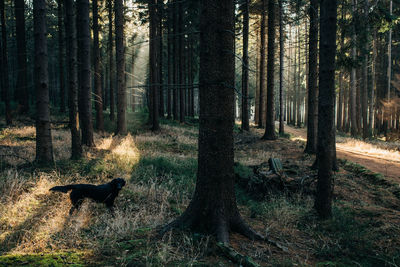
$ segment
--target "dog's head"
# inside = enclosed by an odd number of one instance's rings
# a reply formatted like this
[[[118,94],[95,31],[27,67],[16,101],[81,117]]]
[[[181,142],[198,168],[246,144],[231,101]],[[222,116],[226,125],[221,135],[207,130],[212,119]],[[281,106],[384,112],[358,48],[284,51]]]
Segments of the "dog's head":
[[[118,191],[122,189],[122,188],[126,183],[126,181],[122,178],[115,178],[117,179],[113,179],[110,184],[117,190],[118,190]]]

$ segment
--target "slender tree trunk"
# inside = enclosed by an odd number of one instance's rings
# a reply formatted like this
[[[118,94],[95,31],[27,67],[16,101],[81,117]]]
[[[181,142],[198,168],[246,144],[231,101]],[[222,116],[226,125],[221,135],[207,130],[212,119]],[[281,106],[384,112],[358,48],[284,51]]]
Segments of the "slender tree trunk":
[[[364,45],[364,50],[363,52],[365,53],[363,61],[363,75],[362,102],[362,111],[363,131],[363,138],[365,139],[370,137],[369,133],[368,120],[368,64],[369,44],[368,46],[369,40],[369,30],[368,19],[369,5],[368,0],[364,0],[364,27],[366,27],[365,32],[365,39],[363,43]]]
[[[279,134],[282,135],[284,134],[284,104],[283,89],[283,85],[284,63],[284,36],[283,21],[283,17],[284,13],[282,0],[279,0],[279,45],[280,49],[279,80],[279,101],[280,105],[279,120]]]
[[[297,87],[296,102],[297,102],[296,106],[297,110],[296,109],[297,121],[297,127],[301,127],[302,126],[301,115],[301,80],[300,82],[301,76],[301,67],[300,69],[301,63],[301,48],[300,41],[301,43],[300,34],[300,25],[298,25],[297,28],[297,50],[298,56],[297,73],[297,77],[296,82],[297,80],[296,89]]]
[[[79,92],[79,97],[78,101],[79,109],[79,114],[81,122],[82,136],[82,144],[92,147],[94,147],[92,114],[91,91],[90,49],[90,34],[89,11],[89,0],[77,0],[77,26],[78,32],[77,36],[78,42],[78,58],[81,62],[78,62],[79,70],[78,69]]]
[[[305,150],[305,153],[314,154],[317,152],[317,146],[318,114],[318,106],[317,93],[318,89],[317,84],[318,75],[317,71],[318,63],[318,0],[311,0],[310,5],[309,13],[310,18],[309,51],[309,65],[308,96],[308,109],[307,138],[307,142]]]
[[[27,82],[27,54],[25,32],[25,4],[23,0],[15,0],[16,37],[17,41],[17,53],[18,69],[17,73],[16,94],[18,100],[19,106],[19,114],[27,114],[29,111],[29,94]],[[60,90],[63,85],[63,80],[60,80]],[[60,31],[60,38],[62,35],[62,31]],[[63,15],[59,11],[59,16]]]
[[[351,135],[355,137],[358,133],[357,116],[357,108],[356,104],[357,98],[357,90],[356,85],[357,81],[356,76],[356,70],[355,63],[357,55],[356,45],[356,41],[355,16],[356,12],[357,0],[352,0],[353,17],[352,36],[352,50],[351,54],[353,62],[353,65],[351,71],[351,76],[350,80],[351,84],[351,113],[350,111],[351,117]]]
[[[275,11],[276,9],[275,4],[275,0],[268,0],[268,50],[267,73],[267,95],[266,118],[266,126],[264,135],[263,139],[269,140],[273,140],[277,139],[275,131],[275,115],[274,104],[275,106],[274,97],[274,88],[275,58],[275,37],[276,33],[275,24]]]
[[[375,94],[377,86],[376,85],[376,80],[377,52],[377,37],[376,30],[374,27],[373,32],[373,49],[372,66],[371,83],[372,83],[370,96],[369,117],[369,133],[371,137],[373,134],[374,125],[375,99]]]
[[[5,118],[7,126],[12,124],[11,109],[10,105],[9,88],[9,74],[8,70],[7,45],[7,32],[5,16],[5,9],[4,0],[0,0],[0,5],[1,25],[2,37],[2,54],[0,55],[2,58],[2,73],[1,77],[3,93],[2,91],[2,97],[5,104]]]
[[[68,99],[69,117],[69,123],[71,134],[71,159],[78,159],[82,157],[82,150],[81,141],[79,120],[78,109],[78,72],[77,49],[76,21],[74,1],[72,0],[64,0],[65,16],[64,24],[65,24],[66,43],[70,44],[66,47],[67,69]]]
[[[109,78],[110,82],[109,86],[110,114],[110,120],[114,122],[115,116],[115,91],[114,93],[115,79],[113,49],[113,15],[112,0],[108,0],[107,4],[108,12],[109,26],[108,43],[109,65]]]
[[[223,0],[216,2],[212,0],[201,1],[202,7],[200,22],[201,39],[200,64],[200,114],[198,172],[196,188],[193,198],[186,211],[175,221],[164,228],[163,232],[172,228],[185,227],[195,230],[199,229],[211,233],[215,233],[218,241],[226,244],[229,243],[229,231],[232,230],[243,234],[253,239],[263,239],[260,235],[251,230],[244,222],[237,209],[234,187],[234,173],[233,169],[234,153],[233,145],[234,107],[234,59],[233,53],[223,52],[233,50],[234,36],[234,0]]]
[[[174,61],[174,79],[173,100],[173,112],[174,120],[179,120],[178,107],[178,103],[179,103],[178,99],[179,79],[179,40],[178,33],[179,35],[178,28],[178,0],[174,0],[173,3],[173,33],[174,43],[173,47]]]
[[[152,117],[151,115],[152,123],[152,131],[159,131],[159,112],[158,105],[159,79],[158,74],[159,76],[158,56],[159,50],[158,46],[159,42],[157,38],[158,38],[160,33],[159,31],[158,12],[157,8],[158,0],[151,0],[149,3],[150,25],[150,48],[149,52],[150,64],[150,70],[151,98],[151,109]]]
[[[46,14],[46,0],[36,0],[33,2],[34,22],[34,38],[35,58],[34,62],[35,68],[34,76],[35,80],[36,104],[36,163],[40,165],[49,165],[54,163],[53,152],[50,117],[49,98],[49,91],[48,66],[47,43]]]
[[[98,0],[92,0],[93,28],[93,45],[94,67],[94,84],[95,98],[96,120],[96,128],[100,131],[104,131],[103,107],[102,94],[101,70],[101,61],[99,43],[99,36],[98,13]]]
[[[388,57],[387,76],[387,102],[389,103],[391,100],[391,89],[392,61],[392,30],[390,27],[388,34],[388,42],[387,53]],[[388,128],[392,128],[392,115],[391,108],[386,110],[390,111],[386,114],[387,118],[386,122],[385,133],[387,133],[388,129]],[[393,14],[393,2],[394,1],[390,0],[389,5],[389,12],[392,17]]]
[[[261,30],[259,30],[257,26],[256,33],[256,72],[255,79],[256,77],[255,85],[256,83],[255,94],[255,103],[254,122],[257,124],[259,124],[259,116],[260,110],[259,112],[260,103],[259,99],[260,87],[260,40]]]
[[[318,166],[318,173],[317,192],[315,202],[315,207],[320,217],[324,219],[331,217],[332,213],[333,181],[333,175],[332,171],[334,159],[335,138],[334,127],[335,84],[335,65],[336,43],[337,0],[321,0],[320,35],[320,57],[319,94],[318,109],[319,113],[318,118],[318,146],[317,150]]]
[[[167,107],[167,119],[171,119],[172,117],[172,93],[173,87],[172,85],[174,81],[173,76],[173,66],[174,62],[173,47],[173,41],[174,39],[172,35],[173,35],[173,7],[170,5],[173,5],[173,1],[169,0],[168,3],[168,17],[167,21],[168,25],[167,31],[167,36],[168,45],[167,43],[168,57],[168,76]]]
[[[260,43],[260,68],[259,73],[260,71],[259,78],[260,78],[259,85],[260,86],[259,93],[259,116],[258,127],[261,128],[263,127],[263,122],[264,104],[265,72],[265,47],[266,45],[265,38],[266,8],[267,0],[262,0],[262,5],[263,5],[261,18]]]
[[[164,100],[164,96],[163,75],[163,12],[164,6],[163,1],[159,1],[159,10],[158,14],[159,16],[158,20],[159,26],[158,25],[159,36],[159,40],[158,38],[159,44],[159,74],[159,84],[160,82],[159,89],[159,114],[162,119],[164,116],[165,110],[164,105],[165,107]]]
[[[135,112],[136,108],[136,97],[135,95],[136,91],[134,85],[135,87],[134,79],[135,81],[135,66],[136,52],[134,46],[133,48],[132,55],[131,72],[132,76],[131,77],[131,99],[132,103],[131,104],[132,112]]]
[[[127,132],[126,119],[126,105],[127,107],[126,98],[125,71],[125,53],[124,30],[124,24],[125,22],[123,10],[123,0],[114,0],[115,18],[115,36],[116,50],[117,90],[117,126],[116,133],[124,136]]]
[[[185,90],[184,83],[185,83],[184,76],[184,52],[183,23],[183,15],[184,17],[183,9],[183,5],[180,1],[178,4],[178,28],[179,37],[178,35],[179,45],[179,77],[180,99],[180,122],[183,123],[185,122],[185,107],[184,88]]]
[[[248,43],[249,35],[249,5],[248,0],[244,0],[243,7],[243,42],[242,75],[242,106],[241,112],[242,122],[242,130],[249,131],[249,121],[248,98],[249,73]]]
[[[193,117],[195,116],[194,101],[194,93],[193,74],[193,56],[194,58],[193,51],[193,39],[191,38],[189,38],[190,42],[189,43],[189,85],[191,89],[190,90],[190,116]]]

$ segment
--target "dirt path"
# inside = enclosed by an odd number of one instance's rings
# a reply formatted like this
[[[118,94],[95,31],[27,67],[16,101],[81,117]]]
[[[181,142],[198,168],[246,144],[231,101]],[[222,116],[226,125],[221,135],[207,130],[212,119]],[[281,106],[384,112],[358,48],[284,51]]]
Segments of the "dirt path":
[[[348,160],[362,165],[372,171],[380,173],[384,175],[389,179],[396,183],[400,183],[400,161],[396,159],[387,159],[383,158],[378,155],[369,154],[356,151],[352,150],[352,148],[343,143],[337,143],[337,157],[339,158]],[[298,138],[306,140],[306,129],[304,128],[300,129],[285,125],[285,131],[293,135]]]

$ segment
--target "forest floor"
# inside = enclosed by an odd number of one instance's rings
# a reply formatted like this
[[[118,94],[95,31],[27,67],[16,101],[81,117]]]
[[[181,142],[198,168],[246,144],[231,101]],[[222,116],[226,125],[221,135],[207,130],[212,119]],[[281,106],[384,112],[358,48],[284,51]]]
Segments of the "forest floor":
[[[198,127],[196,120],[191,120],[185,125],[163,120],[159,134],[152,134],[145,125],[146,117],[143,113],[129,113],[128,118],[129,136],[117,137],[112,135],[113,123],[106,121],[108,132],[95,135],[96,148],[85,148],[85,158],[77,161],[70,160],[70,134],[65,123],[53,124],[53,141],[56,164],[50,168],[37,168],[31,164],[35,154],[35,129],[31,120],[0,131],[0,266],[179,266],[239,266],[227,259],[217,247],[212,236],[181,231],[170,232],[161,238],[155,238],[156,228],[179,216],[187,206],[194,190],[197,165],[197,149]],[[263,199],[256,198],[243,188],[237,185],[237,197],[239,208],[244,218],[255,230],[283,244],[289,251],[284,251],[267,243],[250,241],[237,233],[231,236],[231,246],[241,254],[249,257],[262,266],[400,266],[400,193],[399,184],[381,174],[375,173],[358,164],[344,160],[339,160],[340,171],[336,173],[333,212],[333,219],[319,222],[313,210],[313,194],[302,192],[294,193],[269,191]],[[235,128],[235,156],[237,177],[253,178],[253,167],[267,162],[269,158],[280,158],[287,175],[292,178],[316,177],[316,172],[310,168],[315,158],[303,153],[305,142],[294,135],[282,137],[275,141],[261,140],[262,130],[254,128],[248,133],[242,133]],[[128,182],[116,200],[116,214],[112,217],[103,205],[86,201],[79,212],[68,216],[70,202],[67,195],[48,191],[54,185],[73,183],[102,183],[110,181],[114,177],[124,177]]]
[[[396,183],[400,183],[400,142],[387,142],[376,140],[367,140],[367,141],[351,138],[340,134],[337,138],[336,149],[338,158],[345,159],[359,164],[364,166],[371,171],[383,174],[389,179]],[[307,136],[307,132],[306,128],[296,128],[285,124],[285,131],[293,136],[294,139],[306,141]]]

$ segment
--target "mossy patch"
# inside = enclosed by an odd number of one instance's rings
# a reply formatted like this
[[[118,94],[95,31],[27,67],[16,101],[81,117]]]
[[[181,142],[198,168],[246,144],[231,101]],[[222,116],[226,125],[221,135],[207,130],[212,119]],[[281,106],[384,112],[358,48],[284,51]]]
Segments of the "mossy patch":
[[[84,254],[80,252],[57,252],[53,253],[47,253],[25,254],[16,254],[6,255],[0,256],[0,266],[39,266],[37,267],[50,266],[54,267],[63,266],[75,266],[75,267],[87,265],[83,258]]]

